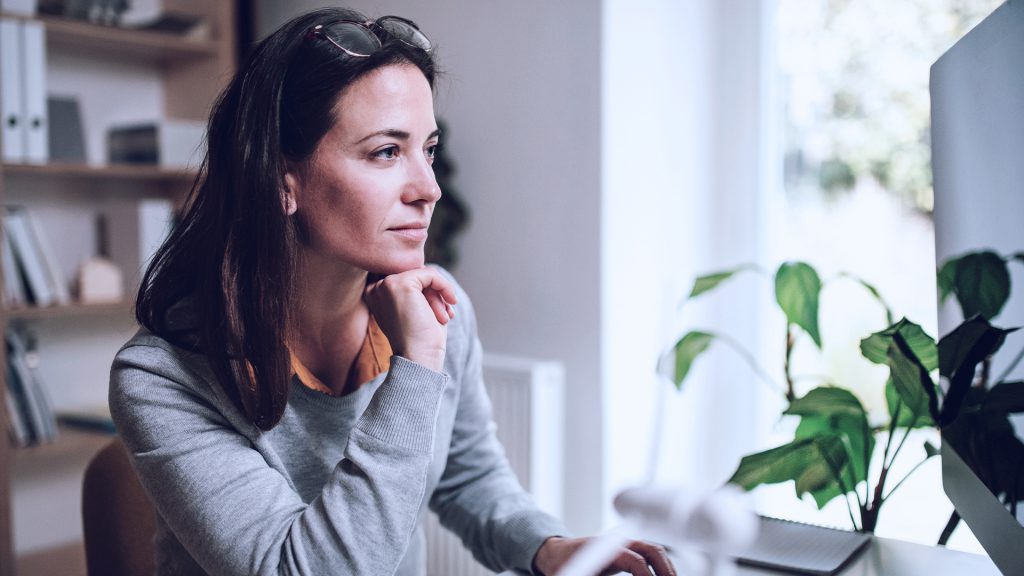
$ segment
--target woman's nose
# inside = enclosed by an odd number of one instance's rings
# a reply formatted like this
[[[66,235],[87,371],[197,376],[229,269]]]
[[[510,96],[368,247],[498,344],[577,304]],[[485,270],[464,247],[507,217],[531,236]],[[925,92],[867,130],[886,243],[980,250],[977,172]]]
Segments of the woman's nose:
[[[409,169],[409,180],[407,188],[406,202],[424,201],[432,204],[438,201],[442,194],[436,180],[432,165],[425,157],[412,163]]]

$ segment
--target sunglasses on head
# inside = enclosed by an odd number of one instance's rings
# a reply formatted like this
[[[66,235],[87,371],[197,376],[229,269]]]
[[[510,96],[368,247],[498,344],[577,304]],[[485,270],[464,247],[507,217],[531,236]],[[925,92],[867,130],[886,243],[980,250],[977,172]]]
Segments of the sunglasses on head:
[[[430,52],[432,48],[431,43],[414,22],[397,16],[386,16],[369,21],[340,20],[315,26],[308,31],[307,38],[316,37],[325,39],[349,56],[356,57],[368,57],[381,48],[384,39],[393,38],[415,48]]]

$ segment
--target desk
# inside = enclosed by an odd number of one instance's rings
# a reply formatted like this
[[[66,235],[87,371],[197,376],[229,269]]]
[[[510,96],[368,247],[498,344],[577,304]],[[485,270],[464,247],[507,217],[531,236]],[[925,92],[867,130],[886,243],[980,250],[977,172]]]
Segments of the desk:
[[[985,556],[952,550],[941,547],[928,546],[884,538],[875,537],[865,550],[839,574],[844,576],[999,576],[1000,572],[989,558]],[[738,576],[756,576],[777,575],[782,573],[774,571],[741,566],[737,572]]]

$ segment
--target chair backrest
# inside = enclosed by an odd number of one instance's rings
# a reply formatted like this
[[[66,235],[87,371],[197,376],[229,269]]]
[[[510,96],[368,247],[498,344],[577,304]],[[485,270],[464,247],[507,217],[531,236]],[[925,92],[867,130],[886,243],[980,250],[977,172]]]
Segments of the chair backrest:
[[[154,538],[156,521],[155,510],[139,482],[132,466],[126,449],[119,438],[115,438],[92,458],[86,469],[83,482],[82,512],[87,566],[89,576],[111,576],[153,574],[155,570]]]

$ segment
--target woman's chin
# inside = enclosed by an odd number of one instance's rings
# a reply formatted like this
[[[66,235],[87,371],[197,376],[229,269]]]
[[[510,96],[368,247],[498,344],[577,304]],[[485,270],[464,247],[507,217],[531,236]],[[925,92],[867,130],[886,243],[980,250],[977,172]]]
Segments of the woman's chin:
[[[422,254],[417,257],[409,258],[383,263],[379,266],[374,266],[368,271],[374,274],[385,275],[398,274],[404,272],[421,268],[425,266],[425,259]]]

